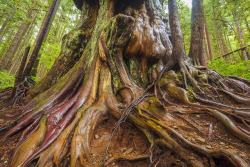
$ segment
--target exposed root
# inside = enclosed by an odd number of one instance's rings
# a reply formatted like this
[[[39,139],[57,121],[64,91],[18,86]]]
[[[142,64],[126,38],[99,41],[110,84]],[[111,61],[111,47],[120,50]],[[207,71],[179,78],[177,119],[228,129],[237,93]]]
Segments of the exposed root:
[[[250,108],[238,108],[226,105],[211,101],[203,99],[199,97],[194,93],[192,92],[193,95],[196,100],[206,104],[212,105],[220,107],[230,108],[230,109],[245,110],[250,110]]]
[[[39,160],[37,164],[37,166],[42,167],[47,165],[51,163],[54,163],[55,165],[59,165],[63,158],[64,153],[67,149],[66,145],[68,144],[68,139],[71,132],[72,134],[72,132],[74,128],[77,124],[82,114],[84,114],[85,109],[80,109],[76,116],[69,126],[62,132],[58,138],[52,145],[39,155],[35,158],[39,158]]]
[[[250,98],[244,97],[246,98],[238,96],[233,93],[229,92],[230,91],[222,90],[221,88],[220,92],[221,91],[228,95],[238,102],[240,103],[247,104],[249,105],[250,103]]]
[[[25,162],[28,157],[32,155],[37,147],[39,147],[39,146],[45,135],[46,125],[46,118],[44,119],[42,119],[40,125],[39,129],[28,138],[25,142],[21,144],[15,152],[15,153],[10,165],[12,167],[20,166],[21,165]]]
[[[140,160],[147,159],[151,156],[149,155],[138,155],[140,156],[133,157],[129,157],[123,156],[113,157],[107,160],[107,162],[103,165],[105,166],[109,165],[111,162],[116,161],[121,161],[119,160],[124,161],[136,161]]]
[[[107,107],[100,102],[91,107],[87,109],[84,115],[80,121],[76,129],[72,140],[71,147],[71,166],[75,166],[78,164],[84,165],[84,154],[89,161],[90,158],[90,151],[89,149],[91,140],[92,140],[94,131],[96,126],[105,119],[107,119],[103,116],[105,115],[107,111]]]
[[[250,144],[250,136],[247,134],[243,132],[238,128],[235,125],[228,117],[221,113],[215,110],[209,109],[207,109],[209,113],[210,113],[215,116],[218,120],[220,120],[223,124],[235,137],[239,138],[249,144]]]
[[[177,132],[171,128],[152,118],[150,118],[142,114],[139,109],[139,113],[142,117],[147,119],[146,123],[149,127],[154,129],[156,131],[162,136],[167,138],[169,136],[165,136],[165,133],[163,129],[161,129],[161,127],[165,129],[168,132],[176,137],[181,142],[184,147],[191,148],[196,151],[205,155],[210,156],[208,155],[216,157],[221,156],[227,159],[231,162],[236,166],[240,166],[244,167],[247,166],[246,162],[244,161],[238,156],[228,151],[222,150],[209,150],[202,146],[195,144],[194,144],[187,140]],[[160,126],[157,126],[158,125]]]

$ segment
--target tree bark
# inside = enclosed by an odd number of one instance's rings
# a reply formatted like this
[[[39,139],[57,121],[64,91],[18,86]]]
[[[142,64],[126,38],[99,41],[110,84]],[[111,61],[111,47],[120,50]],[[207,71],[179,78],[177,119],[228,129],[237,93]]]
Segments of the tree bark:
[[[30,40],[34,32],[35,24],[37,17],[37,13],[32,22],[30,26],[28,31],[27,32],[24,39],[22,41],[21,46],[20,46],[18,51],[16,55],[16,57],[11,66],[9,70],[9,73],[13,74],[17,74],[16,73],[19,67],[22,57],[23,54],[22,53],[26,47]]]
[[[228,36],[226,36],[226,40],[228,44],[231,51],[233,50],[232,47],[231,43]],[[235,55],[236,54],[232,53],[232,58],[235,62],[236,58],[235,60]]]
[[[243,47],[247,44],[245,44],[242,32],[240,25],[239,20],[237,16],[236,10],[233,11],[233,17],[234,15],[235,22],[237,29],[238,35],[240,42],[241,46]],[[242,54],[243,60],[248,60],[250,59],[249,55],[248,50],[247,48],[243,50],[243,56]]]
[[[211,40],[209,31],[208,27],[205,16],[204,19],[205,31],[207,43],[209,54],[209,60],[211,61],[214,57],[213,49]]]
[[[1,22],[5,14],[5,12],[7,9],[8,8],[4,8],[4,10],[2,12],[1,19],[0,17],[0,22]]]
[[[4,57],[4,53],[7,51],[8,47],[8,45],[9,47],[11,42],[13,38],[13,36],[15,31],[13,29],[9,34],[9,35],[4,44],[6,46],[1,53],[0,56],[1,57],[0,62],[1,62]]]
[[[52,21],[57,9],[60,2],[60,0],[53,0],[53,1],[47,13],[45,18],[44,19],[43,26],[41,27],[39,31],[40,31],[37,37],[37,41],[31,55],[25,68],[24,73],[25,76],[29,76],[31,72],[36,60],[41,47],[43,42],[47,35],[48,30],[49,32],[49,27]]]
[[[214,25],[216,33],[217,44],[219,53],[218,54],[218,55],[222,55],[223,53],[223,49],[220,38],[218,24],[216,18],[215,10],[214,1],[213,2],[213,13]]]
[[[246,17],[244,17],[244,21],[248,31],[250,34],[250,28]]]
[[[5,54],[3,59],[2,60],[0,64],[0,71],[3,70],[8,70],[10,68],[11,64],[12,61],[17,51],[19,46],[20,46],[22,40],[28,30],[29,27],[31,23],[31,21],[29,21],[25,20],[21,25],[18,30],[14,38],[13,39],[11,44]],[[31,19],[32,17],[33,12],[31,9],[27,14],[28,18]]]
[[[2,33],[6,27],[10,19],[14,13],[14,12],[16,9],[16,5],[14,5],[10,13],[2,26],[0,30],[0,37]]]
[[[28,55],[30,50],[30,46],[27,46],[24,51],[22,58],[22,60],[17,73],[15,76],[15,85],[16,85],[21,82],[22,82],[24,77],[23,74],[24,69],[26,61],[27,61]]]
[[[170,24],[171,34],[172,44],[173,48],[172,53],[172,58],[174,59],[175,63],[178,63],[184,59],[184,54],[183,39],[179,22],[178,16],[178,12],[177,7],[176,0],[169,0],[168,3]]]
[[[191,26],[191,41],[190,45],[189,58],[190,56],[194,65],[199,65],[206,66],[207,64],[206,60],[203,54],[203,47],[204,29],[204,19],[203,4],[203,0],[193,0],[192,3],[192,7]]]

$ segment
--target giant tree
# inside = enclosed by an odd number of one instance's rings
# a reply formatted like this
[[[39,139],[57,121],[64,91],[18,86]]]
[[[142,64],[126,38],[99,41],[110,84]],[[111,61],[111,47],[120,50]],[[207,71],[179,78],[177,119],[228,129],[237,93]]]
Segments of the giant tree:
[[[241,166],[247,166],[246,162],[234,152],[218,147],[218,140],[209,141],[206,137],[206,133],[213,135],[211,128],[207,129],[203,133],[186,115],[201,114],[210,115],[219,121],[210,123],[224,126],[233,139],[247,147],[250,142],[247,129],[249,105],[249,98],[246,93],[249,89],[249,80],[232,76],[224,77],[216,72],[200,66],[196,67],[189,65],[184,54],[182,37],[177,12],[176,0],[169,0],[169,10],[171,34],[171,42],[167,29],[167,19],[161,15],[162,7],[159,0],[74,0],[75,4],[82,12],[78,26],[64,37],[61,52],[52,68],[39,84],[30,90],[25,100],[25,105],[18,109],[5,109],[1,114],[1,118],[8,120],[2,130],[11,127],[1,138],[2,145],[9,137],[24,129],[16,148],[10,166],[27,166],[33,159],[38,159],[37,166],[53,165],[62,166],[62,160],[66,160],[72,166],[83,166],[87,163],[85,159],[91,159],[90,148],[95,128],[110,115],[118,120],[113,132],[120,127],[121,123],[128,120],[144,133],[152,148],[157,145],[170,150],[185,163],[194,166],[214,166],[220,162]],[[191,133],[197,140],[197,133],[204,134],[199,137],[206,143],[214,144],[215,149],[198,144],[187,136]],[[190,126],[195,129],[193,133],[175,129],[173,125],[179,126],[180,122],[186,126]],[[226,96],[226,101],[222,104],[220,95]],[[211,118],[202,117],[202,121],[211,121]],[[71,158],[64,158],[69,154]],[[0,95],[4,96],[5,92]]]

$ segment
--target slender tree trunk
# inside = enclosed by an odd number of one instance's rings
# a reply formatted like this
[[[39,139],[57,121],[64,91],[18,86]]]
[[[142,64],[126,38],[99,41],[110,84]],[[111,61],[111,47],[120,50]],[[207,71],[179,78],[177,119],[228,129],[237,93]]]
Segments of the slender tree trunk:
[[[244,21],[248,31],[250,34],[250,28],[246,17],[244,17]]]
[[[13,14],[16,9],[16,5],[14,5],[8,17],[5,21],[0,30],[0,36],[6,27],[9,21]]]
[[[191,58],[194,65],[199,65],[206,66],[207,64],[207,63],[203,54],[203,47],[204,29],[204,23],[203,4],[203,0],[193,0],[192,3],[192,7],[191,26],[191,41],[190,46],[189,57]]]
[[[205,17],[204,18],[205,31],[207,44],[209,53],[209,60],[211,61],[214,57],[213,49],[211,40],[209,31],[207,23]]]
[[[46,65],[45,64],[41,64],[40,63],[39,68],[37,75],[37,78],[40,79],[46,74],[47,70]]]
[[[6,27],[0,36],[0,43],[3,41],[5,34],[8,28],[8,24],[7,27],[7,29]]]
[[[14,57],[17,50],[20,45],[20,44],[23,39],[23,37],[26,33],[27,32],[29,27],[31,23],[30,21],[25,20],[21,25],[18,30],[13,40],[6,53],[5,54],[4,58],[1,62],[0,66],[0,70],[8,70],[10,68],[12,60]],[[29,12],[28,13],[28,18],[32,18],[32,11],[31,11]]]
[[[233,11],[233,17],[234,15],[235,22],[237,29],[238,34],[241,46],[243,47],[247,44],[245,44],[242,32],[240,25],[239,20],[237,16],[236,10]],[[250,59],[247,47],[246,49],[243,50],[243,59],[246,60]]]
[[[214,10],[215,7],[213,3],[213,13],[214,25],[216,33],[217,45],[219,49],[219,54],[217,55],[222,55],[223,53],[223,49],[220,38],[218,24],[216,20],[215,9]]]
[[[31,38],[34,32],[35,24],[37,18],[37,14],[39,13],[37,13],[32,22],[27,33],[26,34],[26,35],[22,42],[21,46],[20,46],[18,51],[16,55],[16,57],[10,68],[9,72],[12,74],[15,74],[16,73],[18,68],[23,55],[22,52],[24,52],[24,50],[29,42],[29,41]]]
[[[233,50],[232,47],[231,43],[228,37],[229,36],[226,36],[226,40],[231,51]],[[232,57],[234,57],[231,59],[235,60],[235,55],[236,54],[232,53]]]
[[[227,45],[228,47],[226,40],[227,35],[223,29],[224,34],[222,38],[223,42],[224,50],[224,54],[229,52],[228,48]],[[225,57],[228,62],[231,63],[232,63],[232,59],[230,54],[229,56]]]
[[[177,7],[176,0],[168,0],[169,17],[170,23],[171,35],[173,48],[172,53],[172,58],[174,59],[175,63],[178,63],[184,59],[184,54],[183,39],[179,22],[178,16],[178,12]]]
[[[209,59],[210,60],[209,48],[208,45],[207,40],[208,42],[206,35],[205,28],[204,31],[204,35],[205,33],[203,43],[204,49],[203,47],[205,56],[206,59],[206,61],[207,63]]]
[[[61,0],[57,0],[57,3],[55,7],[54,8],[53,14],[52,14],[50,23],[49,24],[48,31],[47,29],[46,34],[43,42],[46,42],[47,37],[50,31],[50,29],[52,25],[53,21],[55,17],[59,6],[61,2]]]
[[[222,43],[223,49],[223,53],[228,53],[229,52],[226,44],[225,39],[226,34],[224,33],[224,36],[222,32],[224,32],[225,32],[223,27],[222,26],[222,31],[219,29],[220,38]]]
[[[0,22],[1,22],[4,16],[5,12],[7,8],[3,8],[5,9],[2,11],[2,16],[0,18]]]
[[[29,59],[28,63],[25,68],[24,73],[25,76],[29,76],[31,72],[36,60],[41,47],[43,42],[46,37],[47,31],[49,31],[49,27],[51,22],[53,21],[53,17],[55,14],[56,10],[55,10],[58,5],[59,5],[60,1],[61,0],[54,0],[51,5],[46,15],[48,15],[44,18],[43,25],[39,31],[39,35],[37,37],[37,41],[34,48],[32,53]]]
[[[4,54],[8,48],[8,45],[9,47],[12,39],[13,39],[14,31],[15,30],[12,30],[7,39],[3,45],[5,45],[5,49],[4,47],[3,50],[0,54],[0,59],[1,57],[0,62],[1,62],[4,57]]]
[[[62,15],[61,15],[57,24],[57,26],[55,30],[53,40],[52,39],[52,44],[54,44],[58,39],[59,30],[61,29],[61,25]]]
[[[22,81],[24,77],[23,75],[23,71],[25,66],[25,64],[27,60],[28,55],[30,50],[30,46],[27,46],[25,49],[25,50],[22,57],[23,57],[17,73],[15,77],[15,85],[16,85]]]
[[[58,40],[59,44],[61,41],[62,43],[63,37],[65,34],[65,29],[66,25],[63,25],[61,28],[60,34],[58,36]]]
[[[59,5],[61,1],[62,0],[58,0],[57,4],[54,8],[54,12],[53,12],[52,16],[48,29],[44,38],[43,43],[45,43],[47,38],[49,34],[50,29],[52,25],[52,23],[54,19],[58,9]],[[41,56],[42,56],[40,53],[36,59],[31,71],[30,76],[31,76],[35,77],[37,74],[39,64]],[[49,17],[47,16],[48,12],[47,12],[45,17]],[[53,40],[52,43],[53,44],[54,44]],[[45,24],[45,22],[42,23]],[[60,23],[57,24],[60,25]],[[42,26],[44,26],[43,24]]]

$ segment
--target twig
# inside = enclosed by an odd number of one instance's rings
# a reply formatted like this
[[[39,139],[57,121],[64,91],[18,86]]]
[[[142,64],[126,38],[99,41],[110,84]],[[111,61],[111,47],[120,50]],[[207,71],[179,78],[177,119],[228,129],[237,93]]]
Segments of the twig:
[[[214,125],[210,124],[209,129],[209,141],[212,141],[212,137],[213,133],[212,135],[213,126]]]

